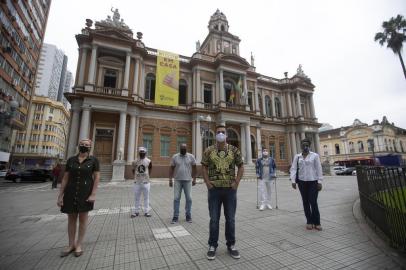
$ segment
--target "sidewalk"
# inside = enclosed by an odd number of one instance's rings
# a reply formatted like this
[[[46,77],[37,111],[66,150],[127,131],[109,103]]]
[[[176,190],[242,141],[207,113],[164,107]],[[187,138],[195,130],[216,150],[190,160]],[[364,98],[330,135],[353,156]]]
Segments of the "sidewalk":
[[[288,178],[281,178],[277,180],[278,209],[275,209],[275,193],[273,193],[274,210],[257,211],[256,206],[256,184],[254,180],[241,182],[238,194],[236,225],[237,246],[241,254],[241,259],[235,260],[227,254],[224,236],[224,217],[222,216],[219,247],[214,262],[206,259],[209,219],[207,205],[207,193],[205,185],[197,184],[193,189],[192,224],[187,223],[184,218],[184,199],[182,195],[180,222],[171,226],[173,190],[167,186],[167,181],[154,181],[151,188],[152,218],[141,216],[133,219],[129,217],[133,202],[133,194],[131,181],[112,184],[102,183],[97,195],[95,210],[91,212],[90,221],[84,244],[84,254],[78,258],[71,256],[60,258],[59,253],[67,243],[67,219],[56,207],[57,190],[50,190],[50,185],[40,189],[16,187],[17,191],[10,187],[0,195],[0,242],[0,269],[180,269],[379,269],[403,269],[379,248],[377,248],[353,216],[353,206],[358,197],[358,191],[355,177],[326,177],[323,191],[318,195],[323,228],[322,232],[305,230],[305,222],[299,192],[292,190]]]

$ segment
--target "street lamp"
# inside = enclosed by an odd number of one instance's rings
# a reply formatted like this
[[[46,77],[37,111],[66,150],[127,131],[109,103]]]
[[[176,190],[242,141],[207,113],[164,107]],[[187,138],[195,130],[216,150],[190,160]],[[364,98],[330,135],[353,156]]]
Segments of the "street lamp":
[[[203,148],[205,148],[209,146],[209,142],[210,128],[211,116],[209,115],[205,116],[201,115],[197,118],[201,121],[200,130],[201,135],[203,138]],[[204,124],[204,125],[201,124],[205,123]]]

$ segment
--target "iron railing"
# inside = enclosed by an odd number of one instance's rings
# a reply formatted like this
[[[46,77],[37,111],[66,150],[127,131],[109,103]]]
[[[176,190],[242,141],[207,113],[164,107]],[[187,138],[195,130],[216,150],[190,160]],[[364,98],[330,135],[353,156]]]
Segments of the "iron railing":
[[[392,167],[370,166],[357,166],[357,178],[360,197],[361,207],[366,216],[389,238],[393,246],[406,252],[406,167]]]

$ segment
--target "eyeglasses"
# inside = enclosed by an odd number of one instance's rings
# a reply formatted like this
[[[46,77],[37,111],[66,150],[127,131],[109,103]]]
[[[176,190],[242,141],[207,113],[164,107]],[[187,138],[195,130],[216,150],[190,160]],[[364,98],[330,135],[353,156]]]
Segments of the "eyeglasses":
[[[218,134],[223,133],[221,134],[225,134],[225,131],[219,131],[215,132]]]

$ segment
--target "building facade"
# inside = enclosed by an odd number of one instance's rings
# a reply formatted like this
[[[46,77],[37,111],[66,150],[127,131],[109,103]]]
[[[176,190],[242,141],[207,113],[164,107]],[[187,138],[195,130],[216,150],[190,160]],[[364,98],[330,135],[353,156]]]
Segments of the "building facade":
[[[228,142],[240,148],[245,162],[249,168],[263,147],[269,148],[280,170],[287,171],[293,154],[299,151],[301,138],[309,137],[313,142],[317,152],[319,148],[318,125],[313,102],[314,86],[305,74],[300,65],[295,76],[278,79],[260,74],[256,70],[252,55],[249,63],[239,55],[240,38],[230,33],[226,16],[218,10],[211,16],[208,27],[210,32],[202,43],[196,42],[196,52],[191,56],[180,55],[179,105],[173,108],[154,104],[155,92],[157,50],[146,46],[139,31],[134,38],[133,33],[120,17],[117,9],[112,17],[108,16],[106,20],[96,22],[94,28],[91,19],[86,19],[86,26],[76,37],[79,48],[79,57],[73,93],[65,94],[71,104],[71,121],[68,150],[69,157],[75,153],[78,140],[89,137],[94,141],[93,154],[98,157],[102,165],[114,165],[114,161],[124,161],[129,165],[136,157],[137,146],[146,146],[155,168],[154,176],[166,176],[170,158],[178,149],[178,144],[186,142],[199,163],[205,147],[214,143],[216,124],[225,124],[227,129]],[[126,178],[130,175],[127,167]]]
[[[44,37],[51,0],[39,0],[33,1],[13,0],[4,0],[0,2],[0,25],[1,29],[0,40],[0,93],[1,99],[0,114],[1,120],[4,125],[0,126],[0,162],[8,162],[8,158],[10,154],[12,132],[16,130],[24,130],[26,125],[31,98],[34,93],[34,86],[40,52]],[[10,102],[14,102],[17,106],[10,106]]]
[[[69,124],[69,113],[62,103],[53,100],[47,97],[34,96],[32,100],[32,108],[29,113],[27,120],[27,129],[23,131],[18,131],[13,139],[13,149],[11,161],[11,166],[18,169],[23,168],[39,167],[49,169],[53,164],[65,158],[66,146]]]
[[[371,125],[362,122],[357,119],[349,126],[324,131],[320,132],[321,156],[322,161],[332,164],[352,160],[358,160],[361,162],[364,160],[370,160],[377,156],[382,156],[390,154],[400,154],[405,161],[406,157],[406,130],[398,127],[388,121],[386,117],[383,117],[382,121],[374,120]]]

